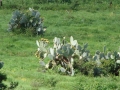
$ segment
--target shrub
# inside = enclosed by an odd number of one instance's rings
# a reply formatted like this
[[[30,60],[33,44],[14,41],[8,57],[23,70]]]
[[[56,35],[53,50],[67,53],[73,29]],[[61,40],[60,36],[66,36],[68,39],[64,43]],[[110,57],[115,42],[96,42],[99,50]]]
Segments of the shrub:
[[[18,85],[18,82],[11,82],[10,87],[9,87],[2,82],[5,81],[7,78],[8,77],[4,74],[0,72],[0,90],[7,90],[5,89],[9,90],[12,89],[13,90],[14,87],[15,89]],[[4,63],[1,61],[0,62],[0,70],[2,68]]]
[[[7,79],[6,75],[5,75],[2,73],[0,73],[0,90],[2,90],[6,88],[7,86],[2,83],[2,81]],[[3,66],[3,62],[0,61],[0,70]]]
[[[9,23],[9,26],[8,31],[9,31],[17,32],[18,34],[21,33],[27,34],[25,33],[29,34],[28,33],[31,35],[43,35],[44,31],[43,28],[43,24],[42,23],[43,21],[41,17],[40,19],[40,13],[38,11],[31,8],[29,8],[29,10],[24,13],[19,10],[14,11],[11,19]]]

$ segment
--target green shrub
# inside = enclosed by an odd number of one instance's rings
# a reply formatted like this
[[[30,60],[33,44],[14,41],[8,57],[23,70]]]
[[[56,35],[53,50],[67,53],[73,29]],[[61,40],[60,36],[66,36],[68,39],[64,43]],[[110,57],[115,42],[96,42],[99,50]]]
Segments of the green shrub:
[[[36,35],[41,35],[39,34],[43,35],[44,32],[43,27],[42,21],[43,21],[41,17],[40,18],[40,13],[38,11],[31,8],[29,8],[29,10],[24,13],[22,11],[18,10],[14,11],[11,19],[9,23],[9,26],[8,31],[12,31],[18,33],[16,34],[23,33],[29,35],[33,35],[31,36]]]
[[[12,89],[18,86],[18,82],[11,82],[11,83],[9,87],[2,82],[8,79],[7,78],[7,77],[4,73],[0,72],[0,90],[4,90],[8,89],[6,90]],[[4,64],[1,60],[0,63],[0,70],[3,66]]]
[[[2,83],[2,81],[7,79],[6,75],[4,75],[4,74],[0,72],[0,90],[4,90],[7,86],[6,85]],[[3,62],[0,61],[0,70],[3,66]]]

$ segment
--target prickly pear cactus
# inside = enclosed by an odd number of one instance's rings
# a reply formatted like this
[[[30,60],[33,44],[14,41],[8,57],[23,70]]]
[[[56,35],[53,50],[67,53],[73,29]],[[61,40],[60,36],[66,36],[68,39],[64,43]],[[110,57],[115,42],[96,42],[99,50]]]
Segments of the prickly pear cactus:
[[[39,59],[43,59],[47,56],[48,52],[47,45],[49,43],[48,39],[41,38],[40,40],[36,40],[36,45],[37,43],[38,48],[35,54],[37,58],[38,57]]]
[[[54,67],[57,67],[59,72],[60,72],[73,76],[76,72],[74,71],[79,71],[84,74],[87,75],[95,76],[100,76],[101,74],[106,75],[110,73],[114,74],[114,75],[119,72],[120,66],[120,52],[108,52],[106,51],[106,47],[103,47],[103,52],[101,52],[97,50],[94,55],[91,55],[89,50],[87,49],[88,45],[86,42],[83,46],[81,46],[79,45],[76,39],[75,41],[74,39],[71,35],[70,40],[70,42],[66,43],[65,37],[61,40],[60,38],[56,37],[53,39],[53,47],[48,47],[48,39],[44,39],[42,38],[41,40],[37,40],[36,43],[38,47],[36,54],[36,55],[40,60],[40,65],[47,69],[54,69]],[[45,59],[47,56],[49,60],[47,64],[46,62]]]
[[[40,11],[39,13],[38,11],[31,8],[29,8],[29,10],[24,13],[19,10],[14,11],[12,17],[9,22],[9,26],[8,31],[14,31],[14,32],[18,30],[16,29],[20,29],[20,33],[30,33],[34,35],[39,35],[44,33],[43,26],[42,22],[43,23],[42,17],[41,19],[40,15]]]

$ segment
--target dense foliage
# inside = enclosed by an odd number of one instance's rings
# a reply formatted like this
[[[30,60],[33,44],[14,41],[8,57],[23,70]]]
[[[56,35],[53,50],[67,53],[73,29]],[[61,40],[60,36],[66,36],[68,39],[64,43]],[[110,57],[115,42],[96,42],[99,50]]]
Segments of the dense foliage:
[[[6,85],[3,84],[3,80],[6,80],[7,78],[5,74],[4,76],[4,74],[0,72],[0,90],[2,90],[6,88]],[[0,70],[3,66],[3,63],[4,62],[0,61]]]
[[[53,41],[53,44],[54,46],[50,48],[51,47],[47,47],[48,41],[47,39],[43,39],[43,37],[41,40],[37,40],[36,43],[38,47],[38,49],[36,53],[36,56],[39,57],[40,61],[40,64],[47,69],[54,69],[57,65],[58,69],[58,72],[60,72],[68,74],[72,76],[73,76],[76,71],[79,72],[80,72],[86,75],[96,76],[100,76],[103,75],[103,76],[111,74],[118,76],[119,76],[120,62],[120,53],[115,51],[113,52],[106,52],[106,47],[104,47],[103,52],[97,51],[96,50],[95,55],[92,56],[87,48],[88,46],[88,44],[84,44],[83,46],[80,46],[77,41],[78,40],[74,40],[72,36],[70,38],[70,42],[67,43],[65,40],[65,36],[62,41],[61,43],[60,38],[55,37]],[[45,61],[45,58],[48,56],[50,60],[46,65]]]
[[[14,11],[11,19],[9,23],[9,26],[8,31],[12,31],[18,33],[24,33],[30,35],[41,35],[39,34],[43,35],[44,32],[43,29],[42,19],[40,17],[40,13],[38,11],[31,8],[29,8],[29,10],[24,13],[19,10]]]
[[[5,85],[3,82],[4,81],[7,79],[7,76],[4,74],[0,72],[0,90],[4,90],[9,89],[7,90],[11,89],[12,89],[12,90],[18,86],[18,82],[11,82],[10,86]],[[0,70],[3,66],[4,64],[1,60],[0,63]]]

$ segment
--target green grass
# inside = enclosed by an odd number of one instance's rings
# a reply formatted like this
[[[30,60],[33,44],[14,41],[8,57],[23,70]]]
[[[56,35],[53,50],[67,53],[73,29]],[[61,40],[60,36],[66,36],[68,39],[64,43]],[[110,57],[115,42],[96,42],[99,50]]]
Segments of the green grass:
[[[120,85],[120,77],[101,77],[95,78],[91,77],[87,77],[79,73],[72,77],[64,75],[60,75],[57,73],[53,72],[50,70],[46,72],[42,72],[40,67],[38,58],[36,58],[34,54],[37,49],[36,40],[40,39],[41,37],[42,36],[30,37],[26,36],[22,34],[21,35],[17,35],[13,33],[9,32],[6,31],[8,27],[8,23],[12,15],[13,10],[11,9],[7,9],[3,8],[5,9],[0,9],[0,14],[1,12],[0,19],[0,60],[4,61],[4,66],[1,70],[1,72],[3,72],[7,75],[8,79],[4,83],[8,84],[9,86],[9,82],[14,81],[20,82],[16,90],[119,90],[120,88],[119,83]],[[59,37],[61,38],[65,36],[68,41],[71,35],[78,41],[80,45],[83,45],[84,43],[88,43],[88,48],[93,55],[97,49],[98,50],[102,51],[103,45],[107,46],[107,50],[116,51],[118,51],[120,44],[120,32],[119,27],[120,15],[119,6],[118,9],[113,9],[101,10],[93,12],[86,10],[80,10],[76,11],[70,10],[43,10],[39,9],[42,18],[44,18],[44,24],[47,28],[47,30],[44,36],[44,38],[48,38],[51,43],[49,44],[52,45],[52,41],[55,36]]]

